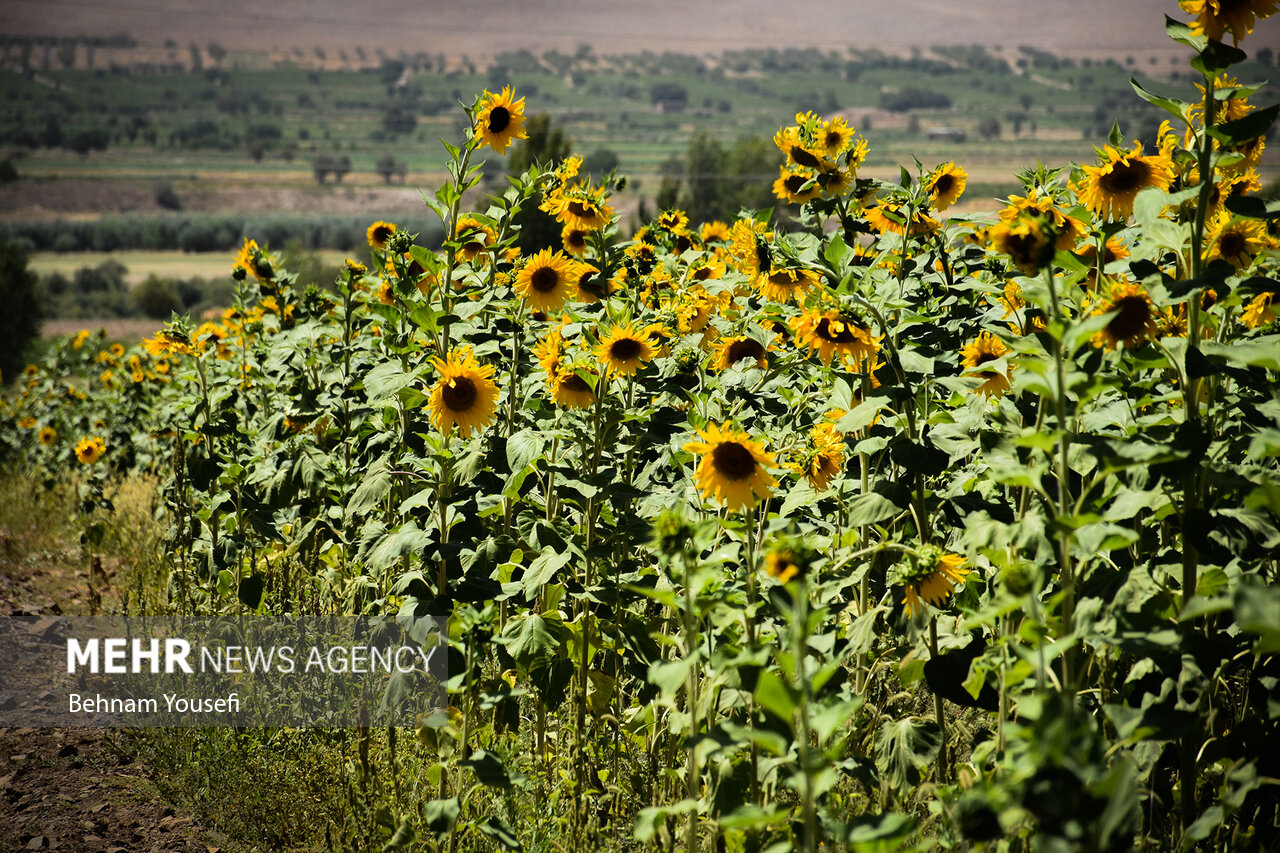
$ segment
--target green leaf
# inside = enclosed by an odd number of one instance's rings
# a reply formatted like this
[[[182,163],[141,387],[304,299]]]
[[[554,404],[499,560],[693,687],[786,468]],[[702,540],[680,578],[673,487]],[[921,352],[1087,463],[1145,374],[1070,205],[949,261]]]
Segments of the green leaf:
[[[265,581],[261,576],[251,575],[242,579],[238,587],[238,599],[251,609],[256,610],[260,606],[265,588]]]
[[[878,815],[864,815],[852,818],[845,826],[845,843],[851,846],[852,851],[865,851],[891,849],[896,849],[902,841],[906,839],[914,829],[916,822],[914,818],[896,813],[886,813]]]
[[[786,822],[792,811],[777,805],[765,808],[749,803],[741,806],[719,820],[719,826],[724,829],[738,831],[756,831]]]
[[[376,405],[392,401],[400,390],[412,384],[416,378],[413,373],[402,371],[399,361],[388,361],[374,367],[363,376],[364,386],[370,402]]]
[[[392,485],[392,477],[388,470],[387,457],[383,456],[370,464],[363,479],[348,503],[346,509],[347,516],[363,515],[378,507],[390,492]]]
[[[1186,102],[1176,99],[1162,97],[1147,90],[1138,83],[1136,79],[1131,77],[1130,83],[1135,92],[1144,100],[1181,119],[1185,119],[1186,109],[1190,106]]]
[[[1187,23],[1165,15],[1165,29],[1170,38],[1198,52],[1203,50],[1209,41],[1203,34],[1195,34]]]
[[[559,635],[561,628],[558,620],[554,623],[535,613],[524,613],[509,620],[503,634],[494,641],[506,646],[508,652],[524,670],[528,671],[538,665],[548,663],[558,652],[561,645]]]
[[[658,806],[642,808],[636,818],[634,832],[636,840],[643,842],[652,840],[656,836],[659,829],[666,822],[668,818],[680,816],[696,811],[698,807],[698,800],[686,799],[667,806]]]
[[[493,838],[506,850],[522,851],[522,846],[514,832],[497,817],[490,816],[476,826],[481,831]]]
[[[905,718],[884,723],[877,733],[875,751],[877,765],[888,781],[896,788],[901,789],[917,784],[920,778],[919,770],[929,765],[936,757],[942,745],[942,731],[935,721]]]
[[[1206,342],[1202,344],[1201,349],[1206,356],[1219,356],[1232,363],[1249,367],[1260,367],[1274,371],[1280,370],[1280,347],[1273,342],[1265,340],[1263,341],[1237,341],[1228,345]]]
[[[834,733],[851,719],[863,702],[860,698],[835,703],[811,712],[810,721],[813,730],[818,736],[819,744],[823,744],[830,740]]]
[[[1210,134],[1221,143],[1228,146],[1240,145],[1264,135],[1275,122],[1280,112],[1280,103],[1264,109],[1256,111],[1236,120],[1217,125],[1210,130]]]
[[[530,565],[526,571],[522,583],[526,597],[533,597],[554,577],[557,572],[571,560],[573,554],[567,550],[559,552],[549,546],[543,548],[540,554]]]
[[[415,831],[407,818],[405,818],[400,823],[392,837],[386,843],[381,849],[383,853],[387,853],[391,851],[399,850],[415,842],[417,838]]]
[[[523,429],[512,435],[507,441],[506,452],[509,469],[514,472],[519,470],[541,456],[546,446],[546,439],[544,433],[530,429]]]
[[[1237,48],[1208,38],[1206,45],[1190,63],[1195,68],[1208,77],[1214,77],[1233,66],[1247,59],[1247,53]]]
[[[799,699],[798,692],[788,684],[773,670],[765,670],[760,673],[754,695],[757,703],[762,707],[779,717],[790,726],[794,726],[794,715]]]
[[[509,771],[499,757],[491,751],[479,749],[469,759],[459,762],[461,766],[470,768],[476,775],[481,784],[491,787],[510,788],[525,781],[525,777],[521,774]]]
[[[894,517],[904,508],[888,498],[876,492],[869,492],[855,497],[849,502],[849,525],[854,527],[879,523]]]
[[[446,835],[451,831],[457,819],[460,809],[460,804],[457,797],[438,800],[434,800],[426,804],[424,815],[429,829],[438,837]]]
[[[1280,651],[1280,588],[1253,582],[1241,584],[1236,590],[1234,596],[1235,621],[1242,631],[1257,635],[1259,639],[1255,650],[1261,654],[1269,654]]]

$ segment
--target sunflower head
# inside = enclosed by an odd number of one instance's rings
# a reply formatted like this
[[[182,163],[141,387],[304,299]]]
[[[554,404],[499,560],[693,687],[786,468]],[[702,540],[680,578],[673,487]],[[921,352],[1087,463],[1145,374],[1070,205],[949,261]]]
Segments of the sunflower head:
[[[925,190],[929,193],[932,206],[936,211],[945,211],[956,202],[965,189],[967,182],[967,173],[955,165],[954,161],[950,161],[936,168],[925,180]]]
[[[1275,293],[1268,291],[1258,293],[1252,298],[1242,313],[1241,320],[1248,328],[1253,329],[1268,325],[1275,322],[1278,316],[1275,304]]]
[[[560,252],[553,253],[549,247],[530,257],[517,275],[514,285],[516,293],[525,299],[534,311],[553,312],[559,309],[569,297],[576,286],[573,262]]]
[[[759,499],[770,497],[778,482],[767,470],[775,465],[773,454],[766,452],[762,443],[752,440],[749,435],[726,424],[722,427],[712,423],[706,429],[697,431],[701,440],[688,442],[683,449],[701,456],[695,474],[695,483],[704,498],[715,500],[732,509],[744,509],[753,507]]]
[[[1136,140],[1131,151],[1119,150],[1109,145],[1100,153],[1105,160],[1100,166],[1083,166],[1084,180],[1079,192],[1081,202],[1100,217],[1116,221],[1125,221],[1132,213],[1134,201],[1141,190],[1151,187],[1167,190],[1174,179],[1174,167],[1170,158],[1160,153],[1143,156],[1143,144]]]
[[[1183,11],[1196,16],[1189,24],[1193,33],[1202,34],[1216,41],[1222,41],[1225,34],[1230,31],[1235,45],[1252,32],[1256,21],[1268,18],[1277,11],[1280,0],[1178,0]]]
[[[913,617],[922,610],[921,601],[938,607],[948,599],[958,582],[962,583],[972,571],[964,567],[964,559],[958,555],[946,553],[943,548],[933,545],[925,545],[912,554],[901,568],[905,608],[909,617]]]
[[[1001,221],[988,230],[988,238],[993,249],[1009,256],[1014,265],[1027,275],[1033,275],[1051,262],[1057,247],[1058,236],[1051,218],[1039,213],[1024,212],[1010,222]]]
[[[753,361],[758,368],[766,368],[768,364],[766,347],[755,339],[747,336],[736,336],[722,339],[717,348],[713,365],[716,370],[723,371],[728,369],[740,361],[747,360]]]
[[[40,429],[38,436],[40,444],[47,446],[53,445],[57,439],[57,432],[52,426],[45,426]]]
[[[1126,349],[1131,349],[1145,340],[1158,334],[1157,313],[1150,297],[1140,285],[1127,281],[1119,281],[1113,285],[1108,298],[1099,302],[1093,312],[1094,316],[1115,312],[1112,318],[1103,329],[1093,337],[1094,346],[1114,349],[1122,346]]]
[[[92,464],[98,461],[106,451],[105,441],[100,437],[82,437],[75,447],[75,454],[78,461],[83,464]]]
[[[989,367],[982,367],[990,362],[994,362],[1009,355],[1011,351],[1001,340],[988,332],[983,332],[961,348],[962,364],[971,375],[983,380],[981,385],[974,389],[974,393],[981,393],[987,396],[1001,396],[1012,387],[1006,372]],[[1012,371],[1012,365],[1006,369]]]
[[[471,262],[486,254],[496,241],[496,235],[492,227],[472,215],[463,215],[458,218],[455,230],[456,239],[459,244],[457,252],[459,258],[464,261]]]
[[[369,226],[366,233],[366,237],[370,246],[377,249],[385,249],[389,240],[398,230],[396,225],[392,223],[384,221],[376,221]]]
[[[485,90],[475,112],[472,135],[479,145],[485,145],[502,155],[513,140],[529,138],[527,132],[523,126],[524,118],[525,98],[515,99],[513,90],[506,85],[498,95]]]
[[[448,433],[456,426],[463,437],[468,437],[473,429],[482,429],[492,422],[496,412],[499,390],[492,378],[494,366],[480,364],[469,347],[457,347],[444,361],[434,356],[431,360],[440,376],[429,394],[427,406],[433,425],[441,432]]]
[[[632,323],[625,326],[613,325],[608,335],[603,338],[595,350],[597,358],[609,371],[623,375],[633,374],[654,357],[655,353],[648,331],[638,331]]]
[[[808,573],[817,555],[815,550],[801,539],[793,536],[784,536],[774,543],[764,558],[764,568],[767,574],[779,582],[785,584],[796,578],[803,579]]]

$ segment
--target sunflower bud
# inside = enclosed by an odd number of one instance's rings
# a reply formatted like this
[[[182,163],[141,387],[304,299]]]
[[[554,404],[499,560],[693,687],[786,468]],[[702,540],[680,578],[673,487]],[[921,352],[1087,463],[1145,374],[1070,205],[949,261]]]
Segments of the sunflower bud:
[[[652,544],[664,558],[668,560],[691,551],[695,530],[694,526],[680,510],[667,510],[660,515],[653,526]]]

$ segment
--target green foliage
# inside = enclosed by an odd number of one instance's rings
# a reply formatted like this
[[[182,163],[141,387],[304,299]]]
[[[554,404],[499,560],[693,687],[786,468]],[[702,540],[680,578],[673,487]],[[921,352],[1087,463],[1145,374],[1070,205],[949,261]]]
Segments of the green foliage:
[[[0,317],[0,382],[10,383],[19,375],[26,362],[24,358],[27,349],[38,336],[42,314],[36,290],[37,275],[28,268],[28,256],[25,250],[13,242],[6,242],[0,250],[0,302],[5,308]]]

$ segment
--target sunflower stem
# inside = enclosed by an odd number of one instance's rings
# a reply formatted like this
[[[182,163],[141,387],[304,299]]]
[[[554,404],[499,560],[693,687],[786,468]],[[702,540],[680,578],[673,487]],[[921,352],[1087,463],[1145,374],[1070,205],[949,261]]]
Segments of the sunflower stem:
[[[934,696],[935,718],[940,731],[940,747],[936,759],[936,768],[939,782],[944,782],[947,777],[948,762],[947,757],[947,744],[945,711],[942,695],[935,691]],[[929,629],[929,647],[932,660],[938,658],[937,615],[933,614],[930,618]]]
[[[1058,486],[1058,505],[1056,509],[1059,519],[1065,519],[1070,513],[1068,478],[1069,474],[1068,459],[1070,443],[1070,432],[1067,420],[1067,395],[1065,357],[1062,334],[1065,330],[1065,322],[1057,293],[1052,264],[1045,267],[1044,274],[1050,297],[1053,318],[1060,331],[1052,335],[1056,382],[1055,395],[1056,420],[1059,432],[1059,445],[1056,463]],[[1074,632],[1074,615],[1076,591],[1076,581],[1070,546],[1070,535],[1066,526],[1059,522],[1057,536],[1063,592],[1060,634],[1068,637]],[[1069,692],[1075,689],[1072,677],[1074,652],[1072,644],[1065,649],[1062,658],[1062,683]]]

